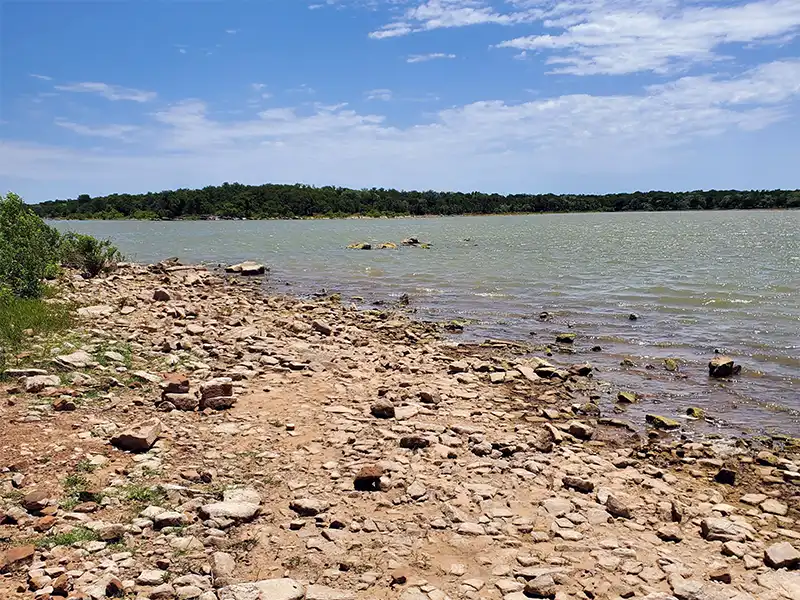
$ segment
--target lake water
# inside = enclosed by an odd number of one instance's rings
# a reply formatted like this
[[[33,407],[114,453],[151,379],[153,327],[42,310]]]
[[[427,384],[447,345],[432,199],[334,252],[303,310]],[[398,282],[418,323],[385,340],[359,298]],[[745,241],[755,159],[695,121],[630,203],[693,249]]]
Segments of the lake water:
[[[800,211],[734,211],[722,212],[639,213],[293,221],[150,222],[120,221],[55,222],[56,227],[112,239],[129,259],[148,263],[177,255],[183,262],[233,263],[247,258],[263,262],[271,268],[268,285],[298,294],[339,291],[345,298],[363,297],[365,305],[409,295],[418,319],[470,319],[462,339],[504,338],[548,345],[559,331],[576,332],[575,356],[554,355],[555,362],[590,361],[602,370],[598,377],[645,396],[643,402],[625,410],[634,421],[642,422],[644,411],[679,417],[687,406],[701,406],[715,421],[687,423],[688,428],[800,434]],[[742,375],[729,381],[709,381],[706,365],[717,348],[732,356],[744,367]],[[433,244],[431,249],[404,247],[394,250],[357,251],[344,249],[351,242],[398,242],[412,236]],[[682,360],[680,374],[667,373],[661,362],[668,356]],[[633,361],[636,367],[621,367],[624,357]],[[537,317],[545,310],[552,316],[545,322]],[[590,351],[598,344],[603,352]]]

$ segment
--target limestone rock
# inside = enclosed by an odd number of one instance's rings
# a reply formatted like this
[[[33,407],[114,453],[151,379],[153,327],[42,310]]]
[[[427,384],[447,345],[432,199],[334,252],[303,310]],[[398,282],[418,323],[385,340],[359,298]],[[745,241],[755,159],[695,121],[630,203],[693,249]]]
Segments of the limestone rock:
[[[724,518],[706,518],[701,523],[701,533],[704,538],[709,541],[719,541],[726,542],[731,541],[740,542],[744,542],[746,538],[745,531],[741,526],[734,522]]]
[[[26,393],[36,393],[48,387],[56,387],[60,385],[60,380],[58,376],[52,375],[36,375],[36,376],[25,377],[24,386]]]
[[[777,569],[795,569],[800,567],[800,552],[788,542],[780,542],[769,547],[765,550],[764,557],[764,561],[767,566]]]

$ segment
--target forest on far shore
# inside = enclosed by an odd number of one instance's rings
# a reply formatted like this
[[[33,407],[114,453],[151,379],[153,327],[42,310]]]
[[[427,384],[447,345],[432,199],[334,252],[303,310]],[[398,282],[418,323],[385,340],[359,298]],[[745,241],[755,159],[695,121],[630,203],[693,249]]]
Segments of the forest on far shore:
[[[360,215],[368,217],[485,214],[701,210],[767,209],[800,209],[800,190],[718,190],[675,192],[654,191],[597,195],[591,194],[513,194],[507,195],[472,192],[406,191],[378,188],[359,190],[332,186],[318,187],[301,184],[288,185],[280,184],[248,185],[227,182],[219,186],[208,186],[201,189],[181,189],[139,194],[116,194],[94,197],[84,194],[74,199],[49,201],[31,206],[43,218],[68,219],[184,219],[227,218],[265,219],[274,218],[334,218]]]

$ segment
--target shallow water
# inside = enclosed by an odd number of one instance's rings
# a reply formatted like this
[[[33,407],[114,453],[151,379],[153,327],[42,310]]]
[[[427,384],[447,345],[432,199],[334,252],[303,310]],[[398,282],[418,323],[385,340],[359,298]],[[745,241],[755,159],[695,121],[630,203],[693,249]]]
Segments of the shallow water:
[[[638,422],[648,410],[678,417],[689,406],[702,406],[717,422],[691,424],[694,428],[754,431],[776,431],[800,435],[800,211],[729,211],[723,212],[638,213],[297,221],[152,222],[114,221],[55,222],[56,227],[114,239],[129,259],[148,263],[176,255],[186,262],[230,263],[246,259],[262,261],[271,267],[270,285],[290,284],[292,293],[339,292],[346,297],[361,296],[368,302],[392,300],[407,292],[419,319],[469,319],[464,339],[503,338],[548,345],[558,331],[576,332],[575,356],[554,356],[555,361],[589,360],[603,369],[602,378],[646,396],[643,402],[626,410]],[[743,375],[730,381],[709,381],[706,365],[718,348],[744,364]],[[432,243],[434,248],[361,251],[344,249],[350,242],[399,242],[410,235]],[[679,375],[667,373],[661,364],[666,356],[683,361]],[[631,358],[638,367],[620,368],[622,358]],[[537,316],[545,310],[552,316],[543,323]],[[598,344],[604,351],[590,352]]]

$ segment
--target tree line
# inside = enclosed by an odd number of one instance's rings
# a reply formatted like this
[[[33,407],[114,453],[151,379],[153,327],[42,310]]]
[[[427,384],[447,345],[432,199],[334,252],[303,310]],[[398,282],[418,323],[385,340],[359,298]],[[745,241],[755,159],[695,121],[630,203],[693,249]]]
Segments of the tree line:
[[[363,216],[400,216],[529,213],[760,209],[785,209],[800,208],[800,190],[718,190],[675,192],[654,191],[597,195],[591,194],[513,194],[507,195],[472,192],[407,191],[379,188],[360,190],[328,186],[267,184],[258,186],[227,182],[219,186],[210,186],[199,189],[181,189],[139,194],[116,194],[94,197],[84,194],[74,199],[49,201],[31,206],[40,217],[65,219],[197,219],[213,217],[258,219]]]

